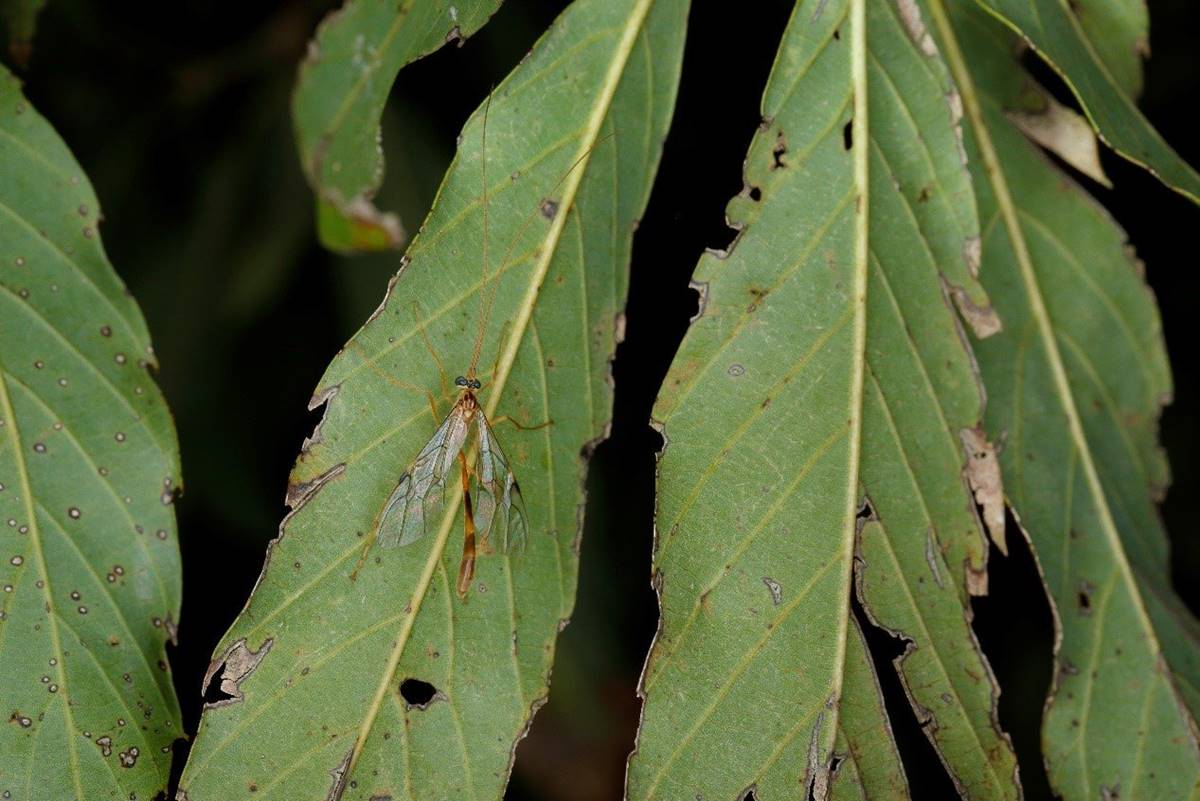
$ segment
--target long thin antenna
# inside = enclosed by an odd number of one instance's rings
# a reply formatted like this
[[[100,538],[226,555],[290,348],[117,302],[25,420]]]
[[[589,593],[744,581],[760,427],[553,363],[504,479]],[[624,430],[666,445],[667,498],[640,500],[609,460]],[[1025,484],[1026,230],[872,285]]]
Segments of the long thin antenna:
[[[487,299],[488,276],[489,214],[487,174],[487,153],[486,138],[488,117],[492,98],[494,91],[494,86],[486,98],[484,107],[481,136],[481,170],[482,192],[481,198],[483,222],[482,257],[482,277],[480,299],[479,324],[469,371],[467,376],[470,380],[475,378],[476,367],[481,351],[483,339],[490,311],[490,303]]]
[[[481,320],[468,377],[474,378],[479,357],[481,353],[483,335],[494,303],[499,281],[495,281],[489,289],[486,285],[486,272],[484,282],[481,286],[482,294],[480,299],[487,298],[481,305]],[[587,159],[601,144],[616,136],[616,130],[598,139],[582,154],[576,159],[550,190],[549,195],[553,195],[577,167]],[[504,268],[517,243],[541,210],[540,205],[529,212],[516,232],[507,245],[500,262],[500,270]],[[558,209],[556,213],[566,213],[567,209]],[[486,221],[486,196],[485,194],[484,211]]]

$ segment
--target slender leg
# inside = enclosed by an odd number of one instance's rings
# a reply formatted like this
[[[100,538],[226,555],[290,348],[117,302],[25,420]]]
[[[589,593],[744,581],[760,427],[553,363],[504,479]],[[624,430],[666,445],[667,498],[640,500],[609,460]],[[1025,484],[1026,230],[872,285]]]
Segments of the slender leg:
[[[497,425],[507,422],[511,424],[520,430],[526,431],[537,430],[553,424],[552,419],[534,426],[527,426],[506,415],[502,415],[491,421],[493,425]],[[503,350],[509,327],[509,322],[507,319],[502,327],[499,339],[500,346],[497,349],[496,359],[494,363],[491,375],[491,383],[495,383],[498,370],[500,356]]]
[[[444,398],[450,394],[447,376],[443,363],[429,340],[424,320],[420,310],[419,301],[413,300],[413,313],[416,326],[427,349],[438,368],[439,374],[439,384]]]
[[[524,431],[531,431],[538,430],[553,425],[554,420],[548,420],[539,424],[533,425],[525,425],[506,415],[501,415],[490,422],[494,426],[504,423],[509,423],[519,430]]]
[[[442,423],[438,413],[436,397],[427,389],[411,384],[391,375],[374,362],[356,342],[352,341],[347,346],[357,353],[367,367],[378,376],[393,386],[407,390],[425,393],[435,425]],[[415,324],[428,351],[432,357],[438,369],[440,385],[443,397],[450,395],[444,366],[428,337],[418,302],[414,300],[413,309]],[[373,524],[371,533],[367,538],[360,556],[349,578],[354,581],[365,562],[378,536],[379,521],[377,517]],[[470,498],[466,495],[466,502],[470,519]],[[473,532],[473,519],[468,522]],[[467,480],[464,476],[464,489]],[[469,584],[470,575],[466,579]]]
[[[476,556],[475,537],[475,528],[472,505],[469,489],[469,474],[465,455],[460,450],[459,457],[463,490],[464,512],[464,544],[457,585],[457,590],[459,597],[465,600],[473,577]]]
[[[383,380],[395,387],[406,390],[425,394],[429,402],[436,423],[440,423],[442,419],[438,417],[435,396],[426,388],[420,387],[397,378],[387,373],[365,354],[360,345],[352,341],[346,346],[351,350],[359,354],[368,368]],[[447,396],[445,385],[443,387],[443,397]],[[443,385],[445,377],[443,372],[441,376]]]
[[[372,534],[368,536],[367,540],[357,561],[354,569],[350,575],[350,581],[356,581],[359,572],[364,564],[371,549],[376,539],[378,528],[376,524],[373,528]]]
[[[496,380],[496,375],[498,371],[499,361],[504,349],[509,331],[510,321],[506,319],[503,324],[497,342],[497,347],[496,356],[491,373],[491,379],[490,383],[494,384]]]

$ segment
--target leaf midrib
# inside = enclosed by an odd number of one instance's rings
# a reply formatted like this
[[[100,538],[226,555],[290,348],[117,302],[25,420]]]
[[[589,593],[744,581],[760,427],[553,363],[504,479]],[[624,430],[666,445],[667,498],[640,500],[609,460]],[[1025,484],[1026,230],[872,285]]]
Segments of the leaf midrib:
[[[843,512],[842,557],[845,585],[848,590],[852,585],[853,558],[857,531],[857,509],[860,497],[862,420],[867,360],[867,300],[870,252],[870,143],[872,138],[868,112],[869,103],[866,0],[851,0],[851,72],[854,97],[854,113],[851,130],[857,145],[852,150],[856,191],[853,292],[851,301],[854,306],[854,337],[851,383],[849,434],[845,506]],[[831,697],[839,699],[830,709],[829,735],[822,748],[832,749],[840,717],[840,701],[843,691],[850,609],[850,600],[847,596],[842,602],[841,614],[837,616],[838,625]]]
[[[1161,658],[1163,653],[1106,499],[1097,469],[1067,377],[1064,364],[1020,223],[1019,215],[983,114],[978,93],[953,29],[941,0],[928,0],[931,14],[943,40],[945,57],[960,91],[966,114],[971,123],[985,168],[1020,271],[1020,276],[1053,379],[1055,389],[1068,423],[1068,429],[1084,471],[1084,477],[1100,523],[1099,527],[1123,581],[1127,587],[1138,623],[1144,634],[1148,648],[1154,656]],[[1163,680],[1172,682],[1170,674],[1163,674]]]
[[[556,215],[545,238],[546,244],[534,266],[525,295],[518,310],[512,333],[498,363],[491,393],[485,408],[488,418],[494,415],[532,315],[537,297],[562,233],[595,144],[637,37],[644,24],[653,0],[638,0],[614,52],[600,92],[581,138],[576,167],[568,175],[563,187],[562,212]],[[397,640],[374,697],[363,718],[345,775],[352,775],[407,644],[434,571],[439,564],[461,500],[462,488],[456,483],[448,494],[443,519],[411,598],[410,611],[404,618]]]
[[[22,447],[19,426],[11,400],[2,357],[0,353],[0,420],[7,421],[8,436],[13,446],[12,451],[18,474],[23,506],[29,521],[29,540],[35,552],[46,604],[53,610],[52,585],[41,539],[40,528],[33,505],[32,486]],[[65,737],[68,743],[69,761],[77,799],[85,800],[79,766],[75,730],[65,674],[65,664],[56,614],[52,610],[47,616],[47,626],[50,636],[52,650],[56,657],[59,688],[61,692],[56,700],[62,704],[64,709]]]

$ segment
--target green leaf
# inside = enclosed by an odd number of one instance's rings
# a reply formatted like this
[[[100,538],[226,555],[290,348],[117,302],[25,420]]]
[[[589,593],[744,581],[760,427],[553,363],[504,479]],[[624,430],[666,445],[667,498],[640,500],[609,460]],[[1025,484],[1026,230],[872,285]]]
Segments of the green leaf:
[[[907,780],[896,747],[876,675],[861,631],[855,621],[847,638],[844,688],[839,707],[838,729],[835,750],[842,758],[832,779],[829,797],[834,801],[904,801],[909,798]]]
[[[321,23],[300,70],[293,100],[293,118],[302,166],[317,196],[317,219],[319,239],[330,249],[347,252],[381,250],[399,247],[404,237],[398,217],[378,210],[371,202],[382,182],[384,171],[380,121],[391,86],[401,68],[451,42],[470,36],[485,24],[503,0],[349,0]]]
[[[857,538],[859,594],[873,619],[913,643],[898,669],[916,708],[960,789],[976,798],[1016,798],[1015,757],[992,715],[997,690],[967,626],[969,592],[984,591],[986,544],[967,482],[974,488],[999,538],[1004,514],[992,457],[977,435],[983,401],[952,303],[981,334],[998,325],[972,272],[978,264],[979,231],[957,125],[960,110],[945,68],[912,2],[799,2],[783,39],[763,102],[764,128],[754,137],[746,163],[746,190],[730,204],[729,217],[741,232],[731,253],[706,255],[696,270],[703,306],[672,366],[656,410],[668,441],[661,458],[655,562],[663,622],[644,675],[645,716],[629,774],[630,798],[735,798],[752,786],[759,798],[821,797],[831,778],[840,701],[861,706],[876,700],[853,696],[846,660],[852,565]]]
[[[1141,93],[1143,81],[1143,59],[1149,55],[1149,13],[1145,0],[1076,0],[1071,7],[1083,32],[1114,81],[1128,96],[1135,98]]]
[[[479,318],[482,240],[481,168],[482,108],[470,119],[437,200],[384,303],[329,367],[313,402],[325,405],[324,419],[303,450],[291,477],[290,512],[246,609],[219,645],[209,674],[230,698],[206,710],[180,786],[190,801],[243,797],[251,784],[258,799],[497,798],[503,793],[515,746],[546,694],[556,635],[573,607],[586,446],[603,437],[612,404],[607,364],[621,331],[632,230],[644,207],[674,104],[688,5],[682,0],[577,0],[494,93],[488,111],[486,166],[490,205],[490,274],[498,290],[480,361],[481,399],[521,484],[529,519],[529,544],[522,556],[481,555],[468,601],[453,593],[463,521],[455,486],[425,537],[403,547],[372,550],[356,580],[350,580],[374,519],[439,422],[430,412],[425,392],[434,393],[440,417],[454,400],[439,388],[439,366],[429,348],[453,375],[469,367]],[[426,708],[408,707],[398,690],[409,677],[430,683],[437,690]],[[553,421],[532,432],[497,421],[501,413],[527,426]]]
[[[1170,187],[1200,203],[1200,175],[1169,146],[1137,108],[1128,92],[1129,78],[1127,68],[1113,73],[1101,52],[1108,53],[1111,48],[1104,39],[1105,50],[1101,51],[1087,37],[1098,33],[1086,31],[1068,6],[1068,0],[977,0],[987,9],[1027,39],[1030,43],[1063,78],[1071,88],[1103,141],[1124,157],[1144,167]]]
[[[1118,227],[1100,207],[1056,169],[1008,123],[1003,112],[1030,79],[1012,58],[1014,36],[983,12],[954,2],[950,18],[940,2],[929,3],[964,102],[983,229],[984,281],[1006,328],[975,348],[989,394],[987,426],[1003,443],[1002,460],[1009,500],[1033,544],[1057,613],[1060,632],[1054,683],[1044,722],[1043,741],[1051,782],[1066,799],[1102,797],[1187,798],[1200,787],[1200,764],[1192,716],[1200,707],[1197,625],[1170,591],[1166,539],[1154,505],[1167,485],[1167,464],[1156,442],[1157,417],[1171,385],[1157,309]]]
[[[155,364],[142,314],[107,260],[98,236],[99,206],[91,186],[62,141],[21,95],[19,81],[0,67],[0,522],[0,584],[0,693],[9,722],[0,729],[0,790],[22,799],[149,799],[166,789],[172,742],[183,733],[164,648],[180,611],[180,570],[172,501],[180,486],[178,452],[169,410],[146,368]]]

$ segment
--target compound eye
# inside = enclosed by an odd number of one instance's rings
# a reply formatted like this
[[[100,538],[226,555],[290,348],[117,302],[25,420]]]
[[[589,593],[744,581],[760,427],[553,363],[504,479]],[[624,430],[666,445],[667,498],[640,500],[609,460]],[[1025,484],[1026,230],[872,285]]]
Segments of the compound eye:
[[[481,382],[478,380],[474,380],[471,384],[471,388],[476,390],[481,389]]]
[[[455,380],[455,385],[461,387],[470,387],[470,382],[463,376],[458,376]]]

